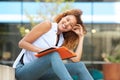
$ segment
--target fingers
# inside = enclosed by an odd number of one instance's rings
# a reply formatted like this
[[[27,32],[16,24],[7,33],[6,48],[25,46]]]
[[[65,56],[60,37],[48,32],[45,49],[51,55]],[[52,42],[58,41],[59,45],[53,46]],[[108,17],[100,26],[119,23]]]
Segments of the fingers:
[[[71,30],[73,31],[80,30],[80,27],[75,27]]]
[[[82,29],[82,26],[79,24],[78,24],[74,26],[73,29],[74,30],[78,29]]]
[[[77,25],[73,27],[72,31],[73,31],[78,35],[83,35],[84,33],[83,34],[83,29],[81,25],[79,24],[77,24]]]

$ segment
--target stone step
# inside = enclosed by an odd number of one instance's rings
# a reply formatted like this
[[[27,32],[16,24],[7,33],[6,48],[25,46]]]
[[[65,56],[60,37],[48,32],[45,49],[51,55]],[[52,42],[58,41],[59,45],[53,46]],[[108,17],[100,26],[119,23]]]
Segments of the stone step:
[[[0,65],[0,80],[15,80],[15,71],[12,67],[4,65]]]

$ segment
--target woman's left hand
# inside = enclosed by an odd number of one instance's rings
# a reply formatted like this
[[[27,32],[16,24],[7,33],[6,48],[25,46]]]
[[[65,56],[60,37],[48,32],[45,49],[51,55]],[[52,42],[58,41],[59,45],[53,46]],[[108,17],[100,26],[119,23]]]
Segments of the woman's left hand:
[[[73,62],[79,62],[80,60],[81,59],[77,56],[69,59]]]

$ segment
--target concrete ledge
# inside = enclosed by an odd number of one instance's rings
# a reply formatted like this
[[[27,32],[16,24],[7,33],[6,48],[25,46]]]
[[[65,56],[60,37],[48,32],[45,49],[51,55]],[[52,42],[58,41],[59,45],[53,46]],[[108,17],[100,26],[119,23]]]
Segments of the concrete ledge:
[[[0,65],[0,80],[15,80],[15,71],[12,67],[4,65]]]

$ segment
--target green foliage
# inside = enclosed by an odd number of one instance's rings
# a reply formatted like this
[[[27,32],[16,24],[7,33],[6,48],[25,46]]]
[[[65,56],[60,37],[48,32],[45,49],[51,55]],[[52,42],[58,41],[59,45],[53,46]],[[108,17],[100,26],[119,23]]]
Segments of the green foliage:
[[[118,63],[120,63],[120,44],[116,44],[118,45],[113,49],[111,54],[105,54],[107,53],[102,54],[103,59],[107,62]]]
[[[20,33],[22,37],[25,36],[26,32],[25,34],[25,27],[23,26],[19,26],[18,24],[17,28],[18,28]]]
[[[21,37],[23,37],[28,33],[29,33],[30,30],[27,28],[26,29],[26,25],[21,25],[23,26],[19,25],[17,27],[19,30]]]
[[[110,55],[107,57],[110,62],[116,63],[120,63],[120,53],[116,55]]]

